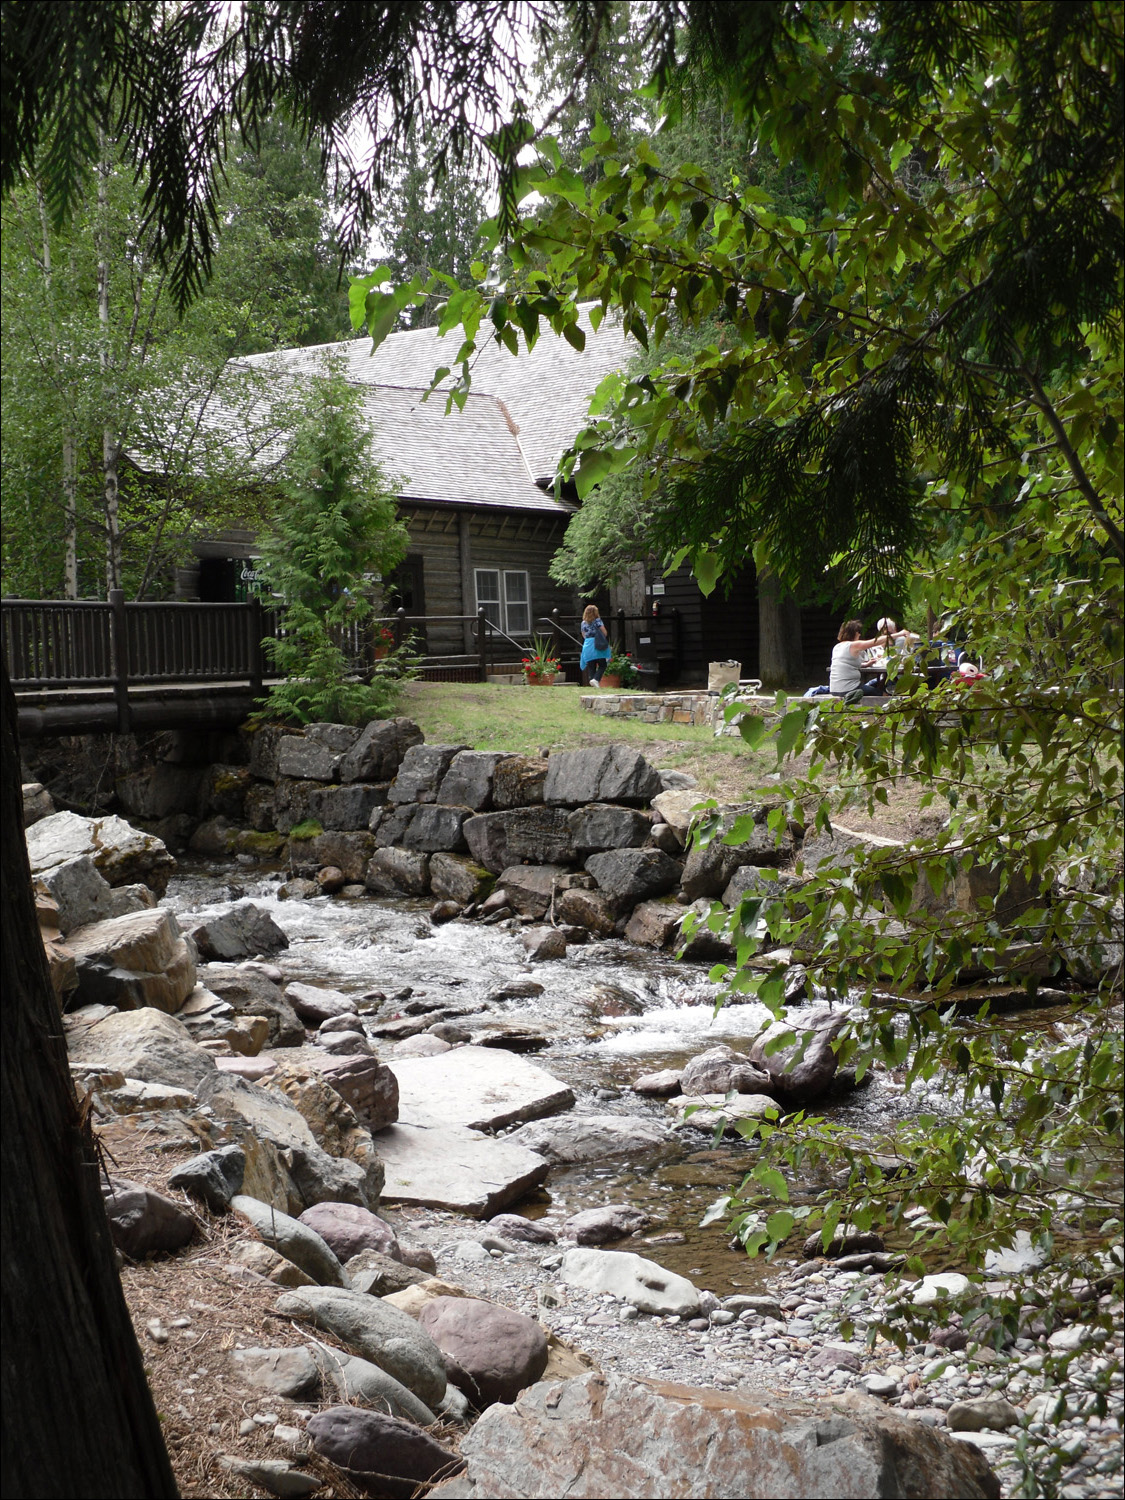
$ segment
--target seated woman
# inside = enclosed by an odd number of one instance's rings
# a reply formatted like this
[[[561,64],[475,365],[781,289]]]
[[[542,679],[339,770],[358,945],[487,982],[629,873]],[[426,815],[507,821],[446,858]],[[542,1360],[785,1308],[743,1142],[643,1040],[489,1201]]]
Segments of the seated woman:
[[[829,678],[829,690],[832,695],[840,697],[847,703],[857,702],[869,691],[876,691],[881,685],[878,679],[864,680],[861,661],[863,653],[888,643],[886,633],[864,640],[862,620],[852,619],[842,624],[838,637],[838,642],[832,651]]]

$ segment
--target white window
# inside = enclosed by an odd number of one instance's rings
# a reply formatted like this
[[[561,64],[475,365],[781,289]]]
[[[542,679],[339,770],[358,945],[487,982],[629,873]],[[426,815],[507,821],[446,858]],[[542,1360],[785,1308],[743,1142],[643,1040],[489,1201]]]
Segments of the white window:
[[[477,607],[484,609],[487,619],[510,636],[528,636],[531,632],[531,612],[529,574],[524,571],[476,569],[475,574]]]

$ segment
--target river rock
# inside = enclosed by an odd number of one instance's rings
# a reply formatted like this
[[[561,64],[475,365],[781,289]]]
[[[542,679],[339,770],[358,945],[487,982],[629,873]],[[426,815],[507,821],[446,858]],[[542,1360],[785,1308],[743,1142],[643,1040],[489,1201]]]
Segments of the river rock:
[[[113,889],[99,872],[91,856],[84,855],[51,867],[36,877],[34,883],[37,895],[45,895],[55,902],[57,910],[57,926],[63,935],[74,929],[122,914],[114,909]]]
[[[695,788],[667,789],[652,798],[651,803],[654,814],[673,830],[682,846],[686,844],[697,815],[696,810],[701,802],[707,800]]]
[[[446,1209],[475,1218],[488,1217],[543,1184],[549,1172],[549,1162],[517,1144],[458,1126],[440,1127],[399,1123],[381,1134],[378,1146],[385,1166],[384,1198],[397,1203]]]
[[[626,1238],[648,1226],[651,1221],[648,1215],[630,1205],[612,1204],[584,1210],[568,1218],[562,1226],[563,1238],[573,1240],[580,1246],[599,1245],[614,1240]]]
[[[514,1404],[492,1406],[460,1442],[468,1472],[432,1491],[435,1500],[459,1497],[552,1496],[689,1497],[769,1496],[777,1500],[803,1500],[811,1495],[857,1500],[876,1495],[903,1495],[928,1500],[957,1495],[962,1500],[997,1500],[1001,1485],[983,1455],[968,1445],[859,1396],[817,1406],[599,1374],[581,1376],[559,1385],[542,1382],[521,1393]]]
[[[203,961],[238,959],[279,952],[289,947],[289,939],[266,911],[250,902],[243,902],[220,916],[195,925],[189,930]]]
[[[646,805],[661,792],[662,785],[659,774],[639,752],[626,745],[613,745],[552,754],[549,758],[544,793],[545,804],[578,807],[593,803],[618,803]]]
[[[605,803],[592,803],[569,813],[569,821],[572,837],[579,859],[606,850],[643,846],[651,833],[652,820],[650,815],[632,808],[620,807]]]
[[[394,1072],[372,1055],[352,1054],[325,1057],[310,1050],[302,1054],[330,1086],[338,1092],[353,1110],[359,1122],[372,1132],[380,1132],[399,1118],[399,1084]]]
[[[963,1296],[971,1289],[971,1284],[966,1276],[960,1273],[950,1272],[946,1273],[934,1273],[923,1277],[912,1292],[911,1301],[915,1306],[930,1306],[946,1300],[954,1300]]]
[[[270,1045],[276,1047],[300,1046],[305,1041],[305,1029],[293,1008],[277,985],[254,966],[211,963],[199,970],[199,978],[208,990],[228,1004],[240,1015],[261,1015],[267,1019]]]
[[[547,916],[553,903],[559,900],[565,889],[565,881],[570,873],[565,866],[554,864],[528,864],[508,866],[501,873],[498,884],[503,888],[507,904],[521,915],[539,920]]]
[[[286,988],[284,996],[300,1018],[314,1026],[327,1020],[345,1015],[355,1015],[357,1009],[356,1000],[336,990],[323,987],[291,982]]]
[[[233,1455],[221,1455],[218,1460],[220,1467],[283,1500],[302,1500],[322,1487],[322,1476],[306,1473],[289,1460],[263,1458],[243,1459]]]
[[[243,1194],[232,1197],[231,1208],[249,1221],[257,1231],[264,1242],[308,1274],[321,1286],[340,1288],[348,1286],[348,1279],[338,1258],[322,1237],[307,1225],[258,1200]]]
[[[196,984],[195,949],[182,937],[174,915],[167,908],[159,907],[119,916],[74,929],[68,934],[66,946],[75,957],[79,982],[77,994],[80,1003],[110,1003],[122,1009],[150,1006],[173,1014],[189,996]]]
[[[343,756],[338,769],[340,782],[389,782],[396,776],[408,749],[423,743],[423,735],[417,724],[408,718],[399,717],[387,720],[372,721],[362,730],[352,746]]]
[[[548,1226],[537,1221],[529,1220],[522,1215],[510,1213],[502,1213],[491,1217],[490,1227],[504,1239],[537,1244],[557,1244],[557,1237]]]
[[[622,1115],[589,1115],[569,1114],[563,1117],[533,1121],[512,1132],[508,1138],[555,1163],[590,1162],[617,1155],[645,1153],[665,1146],[673,1139],[668,1128],[660,1122]]]
[[[332,831],[320,833],[306,839],[297,839],[290,833],[288,849],[291,868],[297,873],[313,876],[321,869],[331,866],[340,869],[346,882],[357,883],[363,881],[368,862],[376,849],[376,837],[368,831]]]
[[[315,1280],[293,1263],[259,1240],[239,1242],[231,1252],[231,1260],[227,1269],[237,1279],[245,1279],[244,1273],[252,1273],[269,1281],[279,1288],[291,1288],[316,1285]]]
[[[287,735],[280,740],[277,756],[277,769],[280,777],[327,782],[338,780],[337,772],[343,756],[326,745],[306,736]]]
[[[366,1250],[373,1250],[395,1260],[399,1258],[397,1237],[389,1224],[377,1215],[354,1204],[325,1201],[313,1206],[300,1215],[299,1221],[314,1230],[330,1247],[341,1262],[346,1262]]]
[[[215,1062],[208,1052],[192,1041],[185,1028],[172,1017],[148,1007],[139,1010],[111,1012],[92,1025],[67,1030],[66,1039],[71,1062],[89,1069],[100,1068],[110,1071],[120,1071],[125,1077],[197,1091],[204,1080],[216,1073]]]
[[[719,1045],[690,1060],[681,1071],[680,1086],[682,1093],[695,1095],[736,1093],[759,1094],[771,1092],[771,1079],[765,1069],[754,1065],[748,1057],[725,1045]]]
[[[317,1398],[322,1376],[309,1348],[297,1347],[272,1349],[260,1348],[233,1349],[229,1351],[228,1358],[233,1376],[256,1389],[293,1400]]]
[[[845,1256],[867,1252],[883,1252],[886,1248],[883,1236],[875,1232],[844,1232],[833,1237],[825,1249],[821,1234],[817,1232],[807,1237],[802,1248],[802,1253],[806,1258],[825,1257],[834,1259]]]
[[[511,755],[505,757],[497,763],[493,776],[492,808],[500,810],[542,805],[547,769],[547,758]]]
[[[171,1172],[167,1180],[170,1188],[183,1190],[200,1199],[216,1214],[225,1212],[229,1207],[233,1197],[241,1191],[246,1167],[245,1153],[240,1146],[234,1145],[211,1150],[197,1155],[182,1163]]]
[[[84,855],[91,857],[99,871],[112,887],[142,882],[158,897],[163,895],[176,862],[160,839],[136,829],[122,819],[112,815],[88,818],[69,812],[60,812],[38,821],[25,831],[32,877]]]
[[[401,894],[425,896],[430,890],[429,858],[424,852],[388,847],[376,849],[367,866],[363,879],[367,888],[388,895]]]
[[[348,1349],[384,1369],[432,1409],[445,1393],[446,1377],[440,1351],[411,1317],[379,1298],[353,1291],[327,1287],[302,1288],[281,1295],[276,1309],[285,1316],[308,1320],[340,1340]]]
[[[102,1194],[112,1238],[117,1248],[136,1261],[151,1255],[171,1252],[181,1248],[193,1238],[197,1226],[194,1218],[174,1201],[136,1182],[113,1176],[102,1180]]]
[[[496,767],[505,758],[504,753],[463,750],[454,757],[437,793],[437,803],[469,808],[476,813],[491,809],[493,801],[492,783]]]
[[[521,941],[531,961],[538,962],[565,958],[567,953],[567,943],[565,935],[556,928],[545,926],[537,926],[525,929],[521,936]]]
[[[55,813],[56,809],[50,794],[41,783],[37,782],[22,783],[22,808],[23,824],[25,828]]]
[[[532,806],[479,814],[468,819],[463,826],[464,835],[473,858],[497,876],[508,867],[527,863],[539,865],[565,864],[576,859],[576,851],[567,815],[561,809]]]
[[[947,1410],[946,1417],[948,1428],[955,1432],[978,1432],[986,1430],[1001,1432],[1021,1424],[1022,1413],[999,1394],[954,1402]]]
[[[315,1342],[311,1346],[311,1354],[318,1367],[325,1391],[334,1391],[339,1400],[350,1403],[359,1402],[423,1426],[432,1425],[437,1419],[429,1407],[397,1380],[376,1364],[328,1345]]]
[[[638,945],[659,948],[666,947],[677,935],[683,916],[683,908],[672,899],[645,901],[636,906],[624,930],[625,940]]]
[[[624,909],[668,892],[679,882],[680,864],[659,850],[648,848],[615,850],[593,855],[585,861],[585,869],[595,877],[601,890]]]
[[[461,1472],[465,1465],[460,1458],[440,1445],[413,1423],[381,1412],[346,1405],[322,1410],[310,1418],[306,1427],[316,1452],[345,1471],[362,1493],[383,1497],[410,1497],[432,1482]]]
[[[475,861],[465,856],[439,851],[431,856],[429,870],[431,891],[434,896],[464,907],[484,899],[491,891],[495,883],[495,876]]]
[[[609,1293],[647,1313],[693,1317],[698,1315],[700,1306],[698,1290],[686,1278],[666,1270],[655,1262],[634,1253],[591,1249],[575,1249],[565,1253],[559,1274],[562,1280],[598,1293]]]
[[[266,1090],[281,1095],[297,1110],[306,1122],[316,1142],[330,1157],[346,1160],[359,1166],[364,1174],[362,1201],[371,1206],[377,1205],[383,1182],[383,1168],[370,1131],[359,1119],[344,1097],[335,1089],[321,1070],[305,1062],[306,1058],[316,1054],[308,1048],[297,1057],[278,1060],[278,1065],[265,1082]]]
[[[776,1119],[781,1113],[780,1107],[769,1095],[732,1094],[685,1094],[669,1099],[667,1108],[674,1114],[677,1128],[690,1127],[712,1131],[722,1124],[725,1134],[739,1134],[738,1126],[740,1121],[759,1119]]]
[[[456,1126],[491,1131],[570,1108],[574,1102],[574,1092],[540,1067],[498,1048],[460,1047],[436,1057],[396,1060],[391,1067],[398,1080],[400,1121],[414,1126]]]
[[[677,1069],[665,1069],[638,1076],[632,1086],[634,1091],[647,1097],[671,1097],[681,1092],[681,1083],[682,1071]]]
[[[560,922],[575,925],[602,938],[613,937],[617,922],[617,905],[601,891],[570,888],[560,892],[556,902],[555,915]]]
[[[769,1092],[784,1103],[799,1106],[816,1098],[826,1090],[837,1069],[837,1056],[832,1044],[847,1022],[847,1012],[826,1006],[799,1009],[784,1021],[774,1022],[751,1048],[750,1060],[769,1074]],[[766,1050],[772,1039],[786,1032],[796,1032],[796,1042],[770,1053]]]
[[[419,1284],[429,1279],[427,1271],[407,1265],[396,1259],[372,1249],[365,1249],[347,1261],[345,1268],[354,1289],[375,1296],[384,1296],[401,1291],[410,1286]]]
[[[480,1410],[498,1401],[511,1402],[521,1389],[541,1378],[549,1357],[546,1337],[537,1322],[516,1311],[482,1300],[469,1297],[440,1297],[427,1303],[420,1311],[418,1321],[446,1357],[455,1362],[454,1381]]]
[[[430,745],[425,743],[412,745],[403,756],[389,793],[389,800],[392,804],[436,802],[439,789],[455,757],[469,746]]]

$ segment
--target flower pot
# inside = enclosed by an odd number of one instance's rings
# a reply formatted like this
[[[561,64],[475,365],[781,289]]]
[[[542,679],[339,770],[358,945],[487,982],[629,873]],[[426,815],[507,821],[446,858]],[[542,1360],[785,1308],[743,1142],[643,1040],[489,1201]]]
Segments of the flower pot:
[[[607,672],[602,675],[601,684],[603,688],[612,689],[619,689],[622,684],[622,680],[619,674],[612,674]]]
[[[526,684],[532,686],[550,686],[554,685],[554,674],[537,674],[528,672],[525,675]]]

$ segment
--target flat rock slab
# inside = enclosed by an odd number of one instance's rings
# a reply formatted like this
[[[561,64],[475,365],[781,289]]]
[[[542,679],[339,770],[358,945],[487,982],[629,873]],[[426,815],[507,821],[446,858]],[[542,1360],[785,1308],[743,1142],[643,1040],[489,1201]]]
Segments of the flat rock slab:
[[[513,1405],[493,1405],[460,1442],[468,1472],[430,1492],[435,1497],[488,1497],[493,1500],[527,1497],[683,1497],[774,1497],[836,1497],[840,1500],[874,1496],[999,1497],[1000,1483],[981,1453],[935,1430],[862,1399],[816,1406],[759,1401],[717,1391],[592,1374],[558,1384],[544,1380],[522,1392]]]
[[[571,1090],[544,1070],[503,1049],[469,1046],[431,1057],[396,1060],[390,1065],[399,1082],[399,1122],[413,1126],[440,1127],[462,1127],[474,1131],[494,1131],[509,1125],[553,1114],[572,1106],[575,1098]]]
[[[383,1197],[388,1202],[445,1209],[477,1218],[487,1218],[541,1184],[546,1179],[550,1164],[538,1155],[506,1139],[498,1140],[464,1127],[431,1127],[399,1123],[380,1133],[378,1148],[386,1172]]]

